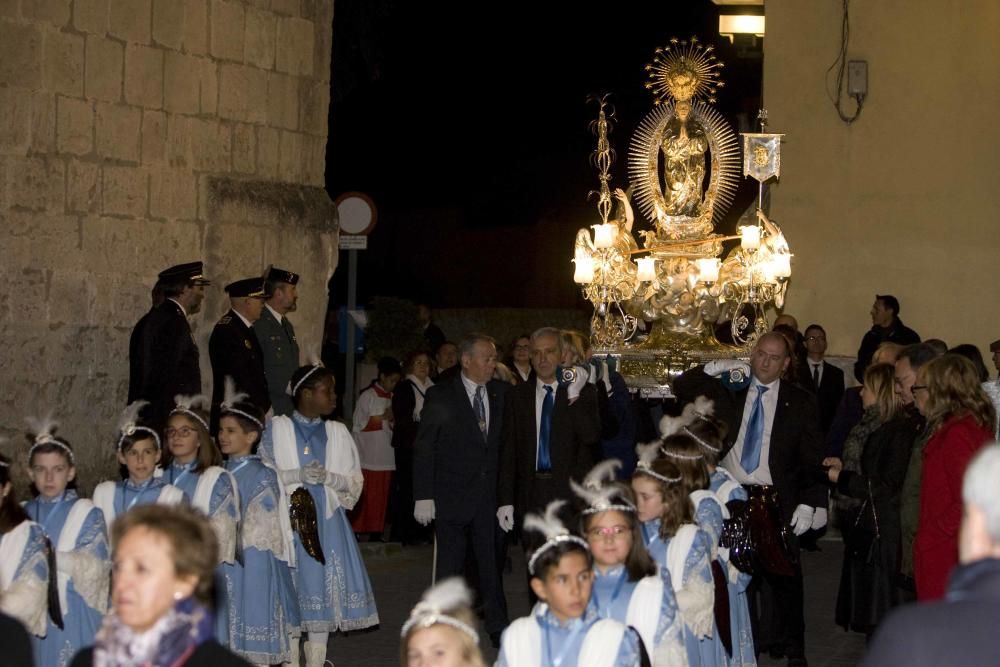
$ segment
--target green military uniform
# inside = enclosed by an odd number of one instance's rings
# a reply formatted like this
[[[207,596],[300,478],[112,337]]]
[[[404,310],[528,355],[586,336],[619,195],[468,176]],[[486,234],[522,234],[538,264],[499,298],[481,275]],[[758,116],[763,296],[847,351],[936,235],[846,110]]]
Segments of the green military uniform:
[[[263,364],[273,410],[275,415],[290,415],[293,411],[292,399],[287,393],[287,387],[292,375],[300,365],[299,347],[293,326],[287,317],[278,318],[273,310],[265,306],[260,319],[254,323],[253,328],[263,354]],[[298,282],[298,275],[287,271],[271,268],[267,278],[269,283],[284,282],[294,285]]]

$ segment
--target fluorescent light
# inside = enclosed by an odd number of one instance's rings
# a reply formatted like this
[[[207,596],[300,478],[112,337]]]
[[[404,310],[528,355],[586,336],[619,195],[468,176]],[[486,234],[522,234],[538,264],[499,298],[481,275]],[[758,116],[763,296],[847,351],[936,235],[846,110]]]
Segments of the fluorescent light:
[[[765,33],[765,17],[760,15],[719,15],[719,35],[729,37],[732,41],[734,34],[751,34],[759,37],[763,37]]]

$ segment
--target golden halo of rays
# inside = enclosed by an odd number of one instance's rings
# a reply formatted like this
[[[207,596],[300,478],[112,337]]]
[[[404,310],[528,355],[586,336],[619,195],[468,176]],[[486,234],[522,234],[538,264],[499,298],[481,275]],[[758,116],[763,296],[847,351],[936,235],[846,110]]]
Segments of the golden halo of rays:
[[[702,99],[709,103],[715,103],[717,90],[724,86],[720,71],[725,65],[714,56],[714,46],[703,46],[695,36],[687,40],[671,39],[668,46],[656,48],[653,62],[644,66],[649,76],[645,87],[653,92],[656,105],[671,98],[678,102],[688,102],[697,98]]]

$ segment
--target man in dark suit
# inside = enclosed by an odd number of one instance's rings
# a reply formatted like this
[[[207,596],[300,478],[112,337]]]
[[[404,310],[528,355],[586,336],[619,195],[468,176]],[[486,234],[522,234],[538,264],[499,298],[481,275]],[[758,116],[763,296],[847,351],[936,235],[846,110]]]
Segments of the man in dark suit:
[[[520,522],[526,512],[541,511],[551,500],[571,498],[569,479],[581,480],[599,457],[601,427],[595,386],[584,381],[570,383],[559,377],[563,343],[559,329],[542,328],[531,335],[532,361],[536,376],[535,381],[521,383],[510,390],[505,418],[498,498],[500,506],[498,516],[502,528],[507,531]]]
[[[209,348],[213,377],[211,428],[213,433],[217,432],[220,405],[224,397],[225,378],[231,376],[238,391],[248,393],[248,400],[266,414],[270,409],[271,403],[264,368],[262,352],[253,328],[253,323],[259,319],[264,306],[264,282],[261,277],[239,280],[225,286],[225,290],[229,296],[231,307],[215,326],[209,339]]]
[[[495,646],[499,645],[500,634],[508,622],[501,577],[496,561],[500,536],[496,517],[498,468],[505,411],[505,394],[509,384],[491,379],[497,363],[494,339],[480,334],[471,334],[462,341],[460,348],[461,373],[430,388],[427,392],[414,447],[413,474],[414,518],[424,526],[434,521],[438,555],[436,575],[438,579],[465,574],[467,546],[471,541],[478,572],[479,590],[485,613],[485,627]]]
[[[292,374],[299,368],[299,347],[293,326],[287,317],[287,313],[295,311],[297,304],[297,286],[299,275],[286,270],[272,267],[266,276],[265,291],[267,298],[259,319],[253,323],[253,329],[261,349],[271,405],[275,415],[290,415],[293,411],[292,401],[286,390]]]
[[[883,342],[893,342],[905,346],[921,342],[920,337],[915,331],[904,325],[899,317],[900,307],[898,299],[891,295],[876,295],[870,314],[872,319],[873,326],[864,336],[860,344],[854,369],[855,378],[862,383],[865,369],[869,366],[874,353]]]
[[[805,330],[806,366],[803,370],[803,385],[811,389],[816,396],[819,410],[821,431],[824,435],[828,431],[843,395],[845,388],[844,374],[842,370],[824,361],[827,344],[825,329],[819,324],[812,324]]]
[[[139,399],[139,393],[141,388],[142,374],[141,365],[145,328],[151,313],[164,301],[163,286],[159,278],[151,290],[151,308],[146,314],[142,316],[134,327],[129,339],[129,387],[127,403],[130,404]]]
[[[777,620],[772,629],[767,622],[754,624],[757,651],[770,650],[773,655],[787,654],[789,666],[805,665],[804,632],[804,599],[797,538],[808,530],[822,528],[826,522],[827,490],[816,470],[822,461],[822,442],[815,399],[808,392],[780,378],[789,366],[792,352],[787,339],[779,333],[769,332],[758,338],[751,355],[749,384],[737,389],[727,387],[709,376],[715,372],[711,365],[688,371],[674,381],[673,390],[685,403],[705,394],[715,401],[715,415],[727,423],[729,430],[720,462],[747,489],[753,505],[757,504],[764,516],[772,517],[769,528],[779,540],[783,536],[787,546],[784,556],[754,577],[750,608],[762,622],[770,618]],[[767,593],[773,592],[773,611],[767,597],[761,607],[755,604],[755,595],[765,583]]]
[[[134,400],[147,400],[150,404],[147,417],[154,428],[162,428],[178,394],[190,395],[202,393],[199,354],[187,317],[198,312],[204,297],[204,287],[212,283],[203,276],[203,262],[192,262],[171,267],[158,274],[158,280],[162,286],[164,300],[140,320],[135,349],[130,345],[130,355],[135,354],[129,362],[137,367],[129,375],[138,385],[137,391],[129,391]]]

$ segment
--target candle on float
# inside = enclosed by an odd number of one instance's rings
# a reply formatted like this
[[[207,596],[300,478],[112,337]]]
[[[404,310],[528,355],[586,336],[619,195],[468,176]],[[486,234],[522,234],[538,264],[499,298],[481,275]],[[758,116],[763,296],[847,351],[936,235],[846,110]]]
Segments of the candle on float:
[[[746,250],[755,250],[759,248],[760,244],[760,227],[749,225],[740,228],[741,234],[741,247]]]
[[[574,282],[580,284],[588,284],[593,282],[595,270],[593,258],[585,255],[579,255],[573,260],[575,265]]]
[[[791,273],[790,266],[790,254],[786,253],[775,254],[772,260],[774,268],[774,274],[776,278],[789,278]]]
[[[700,282],[713,283],[718,281],[721,262],[720,258],[704,258],[696,260]]]
[[[595,230],[595,235],[594,244],[597,249],[604,249],[611,248],[615,242],[617,234],[617,227],[613,224],[607,223],[593,226]]]
[[[655,258],[651,257],[644,257],[637,260],[638,271],[637,274],[638,280],[644,282],[654,281],[656,277],[655,266]]]

